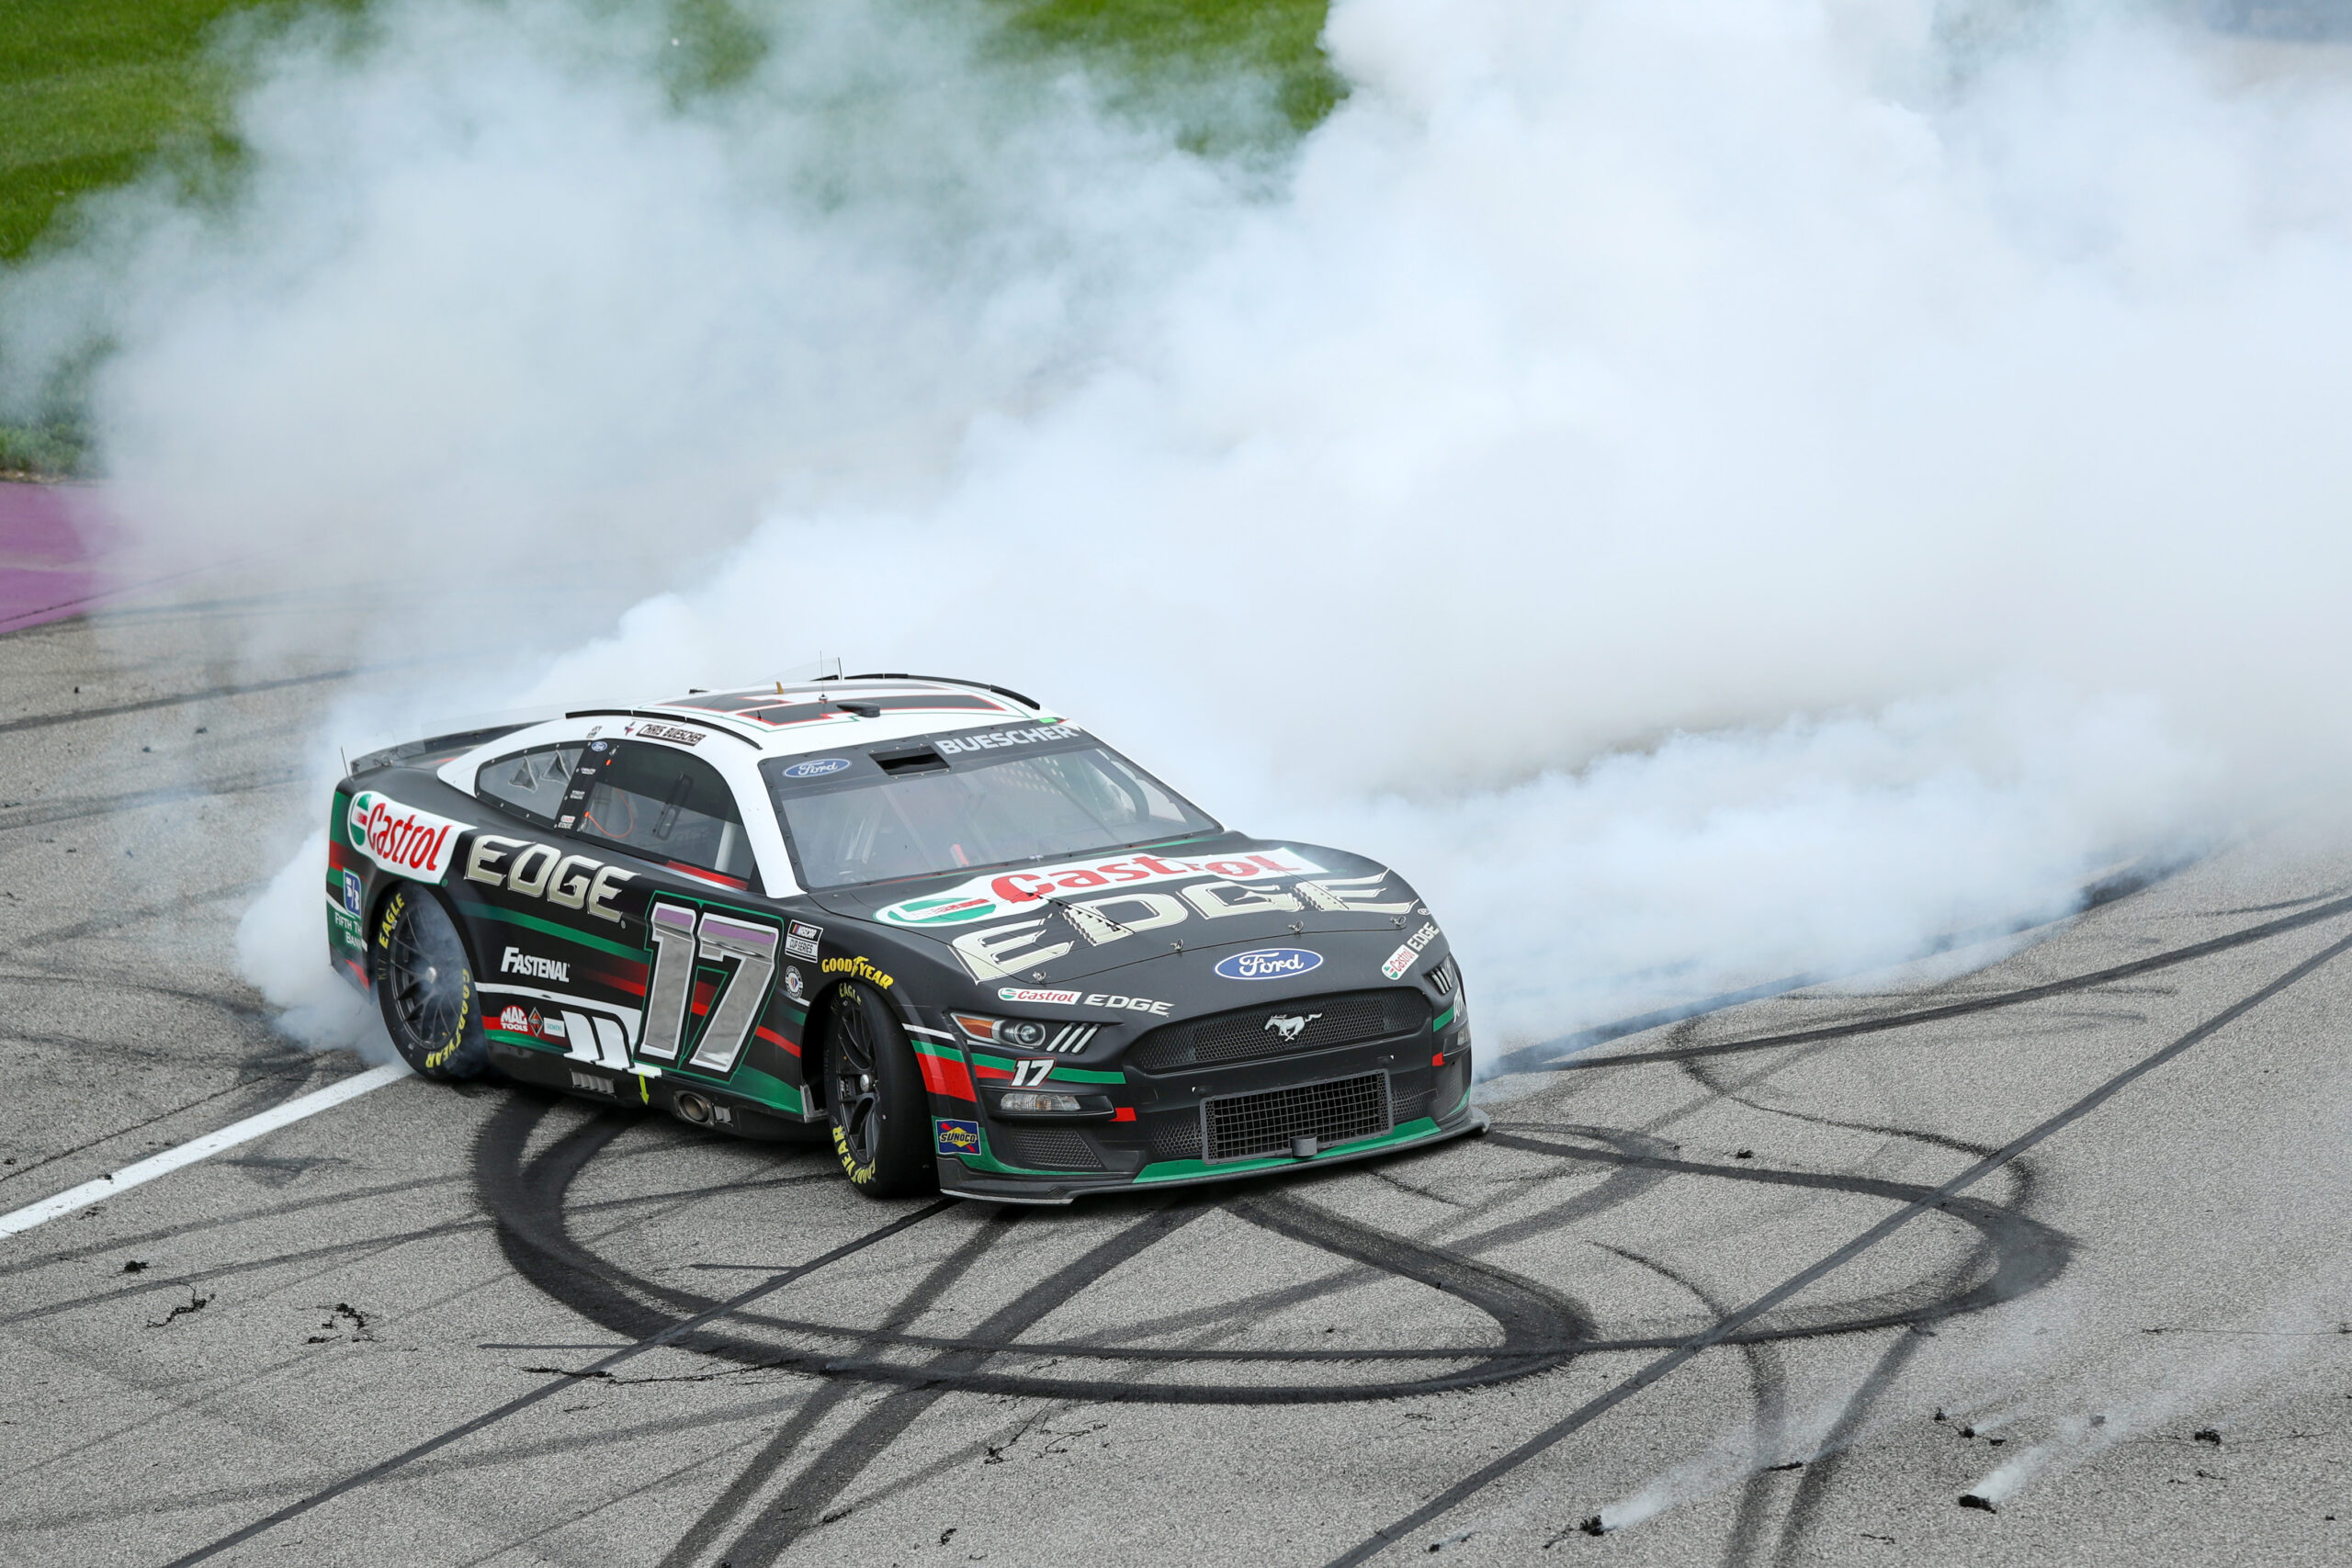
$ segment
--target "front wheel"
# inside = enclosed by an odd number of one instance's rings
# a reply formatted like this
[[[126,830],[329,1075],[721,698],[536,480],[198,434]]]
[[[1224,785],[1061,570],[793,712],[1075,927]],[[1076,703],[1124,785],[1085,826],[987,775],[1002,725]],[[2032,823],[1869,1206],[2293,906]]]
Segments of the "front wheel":
[[[463,942],[452,917],[437,897],[420,886],[404,883],[394,889],[378,911],[370,950],[374,983],[386,1028],[401,1056],[420,1076],[441,1080],[468,1079],[480,1074],[487,1064],[487,1042],[481,1021],[479,998]]]
[[[936,1172],[928,1124],[928,1099],[903,1029],[879,995],[859,983],[842,981],[836,987],[826,1031],[826,1066],[832,1140],[846,1174],[858,1191],[876,1199],[897,1198],[929,1190],[935,1185]]]

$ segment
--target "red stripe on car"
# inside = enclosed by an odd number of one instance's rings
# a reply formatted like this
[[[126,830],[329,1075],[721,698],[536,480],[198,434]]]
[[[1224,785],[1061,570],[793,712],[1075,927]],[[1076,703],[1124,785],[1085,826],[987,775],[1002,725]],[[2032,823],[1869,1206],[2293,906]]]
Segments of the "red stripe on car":
[[[934,1056],[919,1051],[917,1055],[926,1089],[936,1094],[977,1102],[977,1094],[965,1065],[960,1061]]]

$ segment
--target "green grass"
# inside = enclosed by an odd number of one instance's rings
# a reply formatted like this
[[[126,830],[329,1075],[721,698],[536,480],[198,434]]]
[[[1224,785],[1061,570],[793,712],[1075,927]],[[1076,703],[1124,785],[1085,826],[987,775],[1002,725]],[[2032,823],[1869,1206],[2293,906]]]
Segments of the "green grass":
[[[1272,86],[1273,106],[1292,134],[1308,130],[1334,107],[1345,90],[1318,45],[1328,9],[1326,0],[1014,0],[1007,29],[1009,39],[1030,41],[1042,51],[1062,51],[1086,60],[1112,79],[1125,83],[1131,101],[1148,109],[1158,85],[1189,86],[1204,80],[1255,77]],[[1229,142],[1214,126],[1187,126],[1189,140],[1216,148]]]
[[[329,5],[364,8],[365,0],[0,0],[0,265],[22,256],[58,226],[75,198],[129,181],[164,155],[189,170],[233,168],[238,152],[227,130],[235,81],[207,45],[231,15]],[[1344,90],[1318,47],[1328,0],[992,0],[1003,15],[1001,45],[1014,57],[1080,62],[1112,86],[1115,103],[1133,113],[1172,117],[1186,145],[1215,152],[1246,152],[1306,130],[1334,107]],[[762,37],[729,0],[669,0],[674,26],[686,41],[677,85],[683,93],[720,89],[757,63]],[[31,426],[0,426],[0,471],[77,472],[85,448],[78,422],[69,409]],[[1230,82],[1244,89],[1225,98],[1199,89]]]
[[[220,133],[227,85],[202,51],[209,28],[228,12],[251,8],[252,0],[10,0],[0,7],[0,258],[20,256],[46,229],[61,206],[75,197],[126,181],[167,144],[208,143]]]

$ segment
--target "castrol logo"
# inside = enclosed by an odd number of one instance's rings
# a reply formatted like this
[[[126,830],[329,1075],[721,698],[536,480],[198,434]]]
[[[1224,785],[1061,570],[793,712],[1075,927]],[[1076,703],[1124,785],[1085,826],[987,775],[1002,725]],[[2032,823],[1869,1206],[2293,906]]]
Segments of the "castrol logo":
[[[443,883],[451,865],[455,842],[470,826],[397,803],[373,791],[361,791],[351,799],[347,819],[347,839],[353,848],[364,852],[383,867],[416,880],[435,884]]]

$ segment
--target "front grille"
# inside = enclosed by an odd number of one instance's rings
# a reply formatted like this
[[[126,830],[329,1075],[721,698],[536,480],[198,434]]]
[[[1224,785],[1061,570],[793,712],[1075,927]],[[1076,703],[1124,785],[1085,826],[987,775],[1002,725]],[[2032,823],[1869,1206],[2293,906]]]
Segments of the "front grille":
[[[1395,1093],[1392,1112],[1395,1122],[1400,1125],[1423,1116],[1429,1092],[1424,1089]]]
[[[1196,1160],[1202,1157],[1201,1118],[1196,1109],[1180,1112],[1144,1117],[1145,1129],[1151,1157],[1154,1161]]]
[[[1306,1135],[1326,1145],[1385,1133],[1391,1125],[1386,1074],[1378,1071],[1355,1077],[1209,1100],[1206,1104],[1210,1161],[1236,1160],[1289,1152],[1295,1139]]]
[[[990,1138],[998,1158],[1008,1164],[1033,1169],[1102,1170],[1102,1159],[1075,1130],[1060,1128],[1004,1127],[994,1130]]]
[[[1425,1028],[1430,1017],[1429,1003],[1416,987],[1400,987],[1299,999],[1276,1006],[1261,1006],[1165,1026],[1149,1033],[1129,1052],[1125,1064],[1143,1072],[1158,1073],[1354,1043]]]

